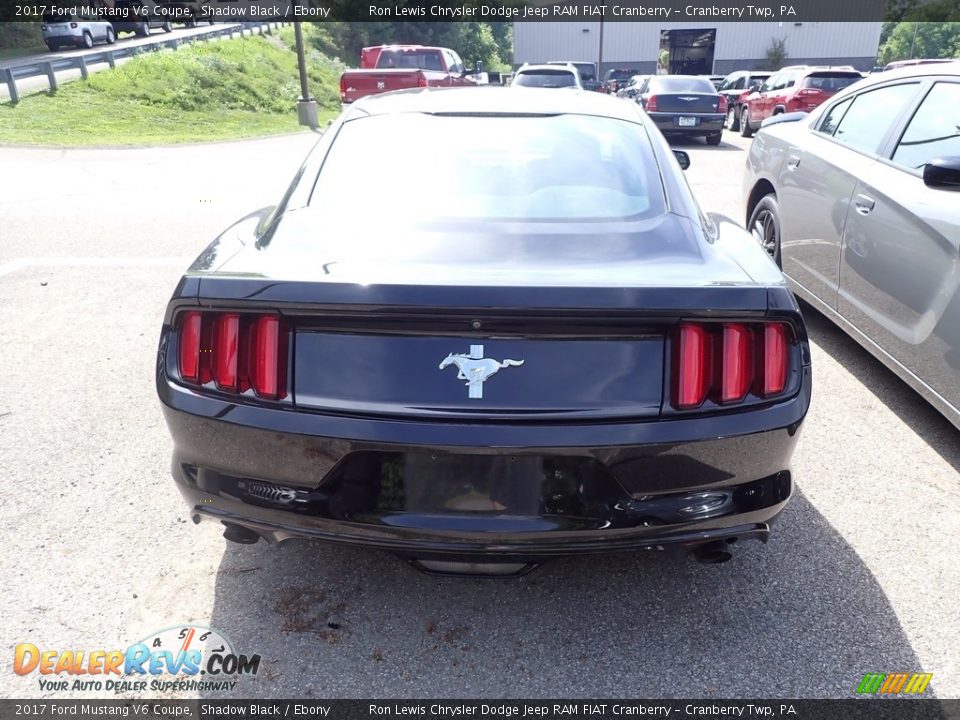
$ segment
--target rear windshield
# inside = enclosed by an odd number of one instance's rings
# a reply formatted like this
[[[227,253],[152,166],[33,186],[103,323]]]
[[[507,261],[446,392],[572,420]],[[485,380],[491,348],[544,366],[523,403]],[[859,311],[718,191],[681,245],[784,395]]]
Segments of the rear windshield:
[[[545,69],[535,71],[518,73],[515,77],[513,85],[528,87],[556,88],[563,87],[576,87],[576,80],[574,74],[568,70],[550,70]]]
[[[444,116],[406,113],[364,117],[345,123],[335,138],[322,167],[310,203],[330,221],[347,224],[361,222],[416,225],[445,220],[502,220],[639,219],[665,213],[662,185],[648,137],[640,124],[600,117],[575,115],[529,116]]]
[[[678,77],[662,76],[651,79],[650,84],[650,90],[653,92],[690,92],[716,94],[716,89],[712,83],[707,78],[691,77]]]
[[[801,84],[802,88],[818,89],[826,91],[836,92],[848,86],[861,79],[860,75],[856,73],[844,72],[817,72],[806,77]]]
[[[416,51],[386,50],[381,52],[377,62],[377,68],[399,68],[416,69],[443,70],[440,54],[437,50]]]

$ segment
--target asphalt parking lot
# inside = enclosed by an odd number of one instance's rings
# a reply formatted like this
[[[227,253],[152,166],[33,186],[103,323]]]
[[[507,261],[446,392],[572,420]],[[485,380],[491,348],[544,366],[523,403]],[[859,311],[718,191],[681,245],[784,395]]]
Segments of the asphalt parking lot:
[[[244,213],[277,200],[314,138],[301,136],[168,149],[78,150],[0,148],[0,476],[4,481],[0,583],[7,591],[0,646],[7,655],[0,681],[0,697],[53,696],[8,669],[14,645],[24,642],[58,650],[123,648],[163,628],[194,622],[219,628],[241,651],[264,656],[259,675],[241,680],[232,695],[251,697],[849,697],[865,672],[930,671],[939,697],[960,697],[960,574],[955,540],[960,536],[960,433],[838,329],[807,309],[814,361],[814,399],[794,462],[798,491],[768,544],[737,544],[732,562],[712,567],[648,554],[557,561],[516,580],[441,579],[423,575],[387,555],[297,541],[279,547],[226,545],[215,525],[194,526],[168,474],[170,444],[153,385],[156,343],[165,304],[182,270],[217,232]],[[704,209],[743,220],[740,181],[748,141],[726,132],[722,146],[680,143],[693,156],[688,178]]]

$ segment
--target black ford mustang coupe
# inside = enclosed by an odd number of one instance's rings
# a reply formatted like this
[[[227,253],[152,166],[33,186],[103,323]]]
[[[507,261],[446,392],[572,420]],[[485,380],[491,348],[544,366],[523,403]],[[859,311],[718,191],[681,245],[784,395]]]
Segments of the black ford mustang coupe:
[[[228,539],[243,543],[311,538],[389,550],[429,571],[512,574],[559,555],[657,549],[692,552],[702,561],[723,562],[736,539],[765,539],[792,492],[790,458],[811,397],[810,358],[802,317],[776,266],[742,227],[700,213],[674,154],[637,105],[588,91],[551,94],[513,88],[468,88],[389,93],[356,102],[324,133],[279,204],[241,219],[203,251],[181,280],[168,306],[158,352],[157,388],[174,442],[172,473],[195,518],[220,521]]]

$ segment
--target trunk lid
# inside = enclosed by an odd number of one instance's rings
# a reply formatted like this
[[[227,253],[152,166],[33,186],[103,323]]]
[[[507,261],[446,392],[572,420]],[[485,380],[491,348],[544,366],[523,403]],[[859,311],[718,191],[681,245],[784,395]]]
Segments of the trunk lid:
[[[423,75],[418,69],[373,69],[371,70],[349,70],[342,74],[341,81],[341,101],[346,102],[352,102],[368,95],[381,93],[397,90],[418,87]]]
[[[702,93],[656,93],[657,103],[656,112],[702,114],[718,113],[719,95]]]

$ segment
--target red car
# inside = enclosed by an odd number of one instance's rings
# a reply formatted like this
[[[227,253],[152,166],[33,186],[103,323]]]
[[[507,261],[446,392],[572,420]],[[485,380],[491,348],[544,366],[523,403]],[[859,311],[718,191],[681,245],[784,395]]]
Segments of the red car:
[[[771,77],[745,99],[742,103],[740,111],[740,132],[743,137],[751,137],[766,118],[783,113],[794,112],[809,112],[841,90],[861,79],[862,75],[852,67],[790,66],[782,69]]]

